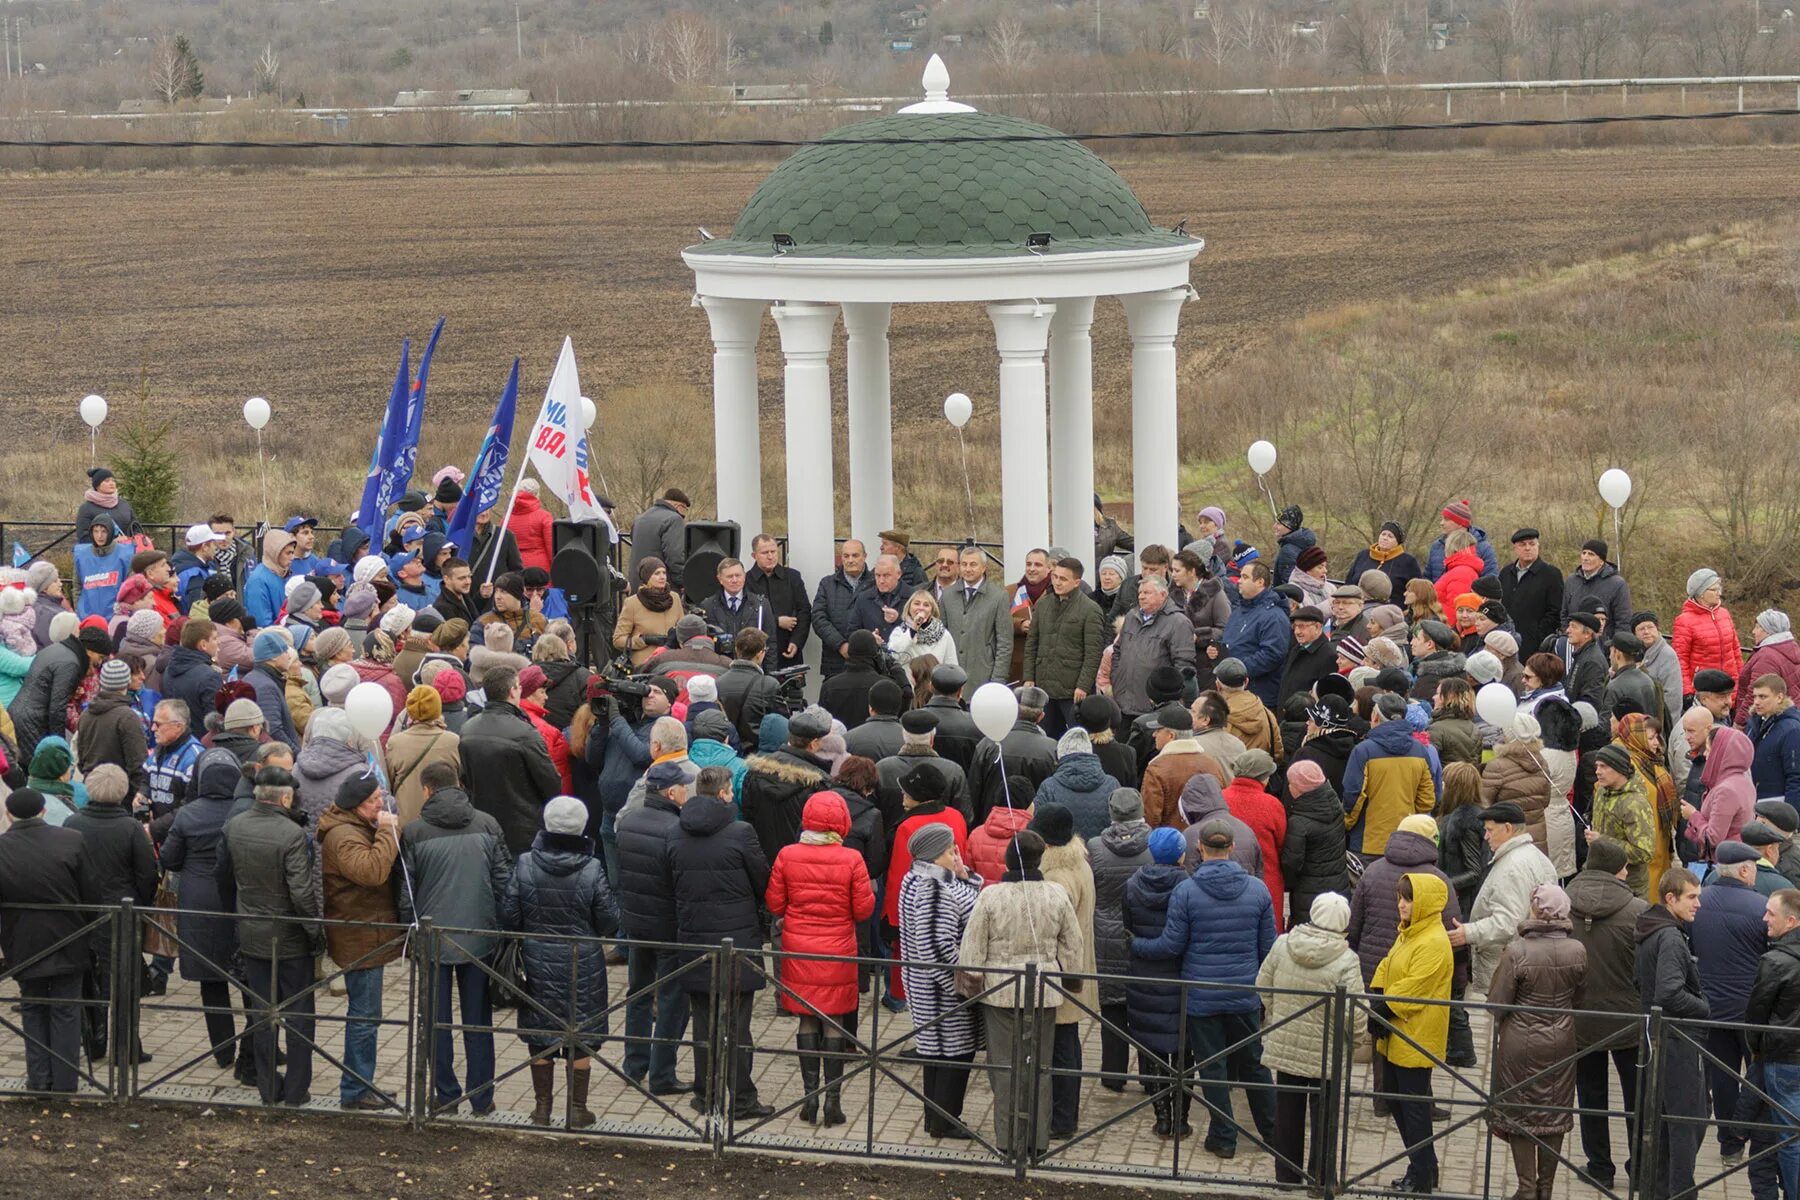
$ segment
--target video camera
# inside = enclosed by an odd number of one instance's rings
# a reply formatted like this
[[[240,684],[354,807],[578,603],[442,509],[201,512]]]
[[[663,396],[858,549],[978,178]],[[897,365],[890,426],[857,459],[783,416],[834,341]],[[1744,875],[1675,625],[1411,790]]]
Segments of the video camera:
[[[600,694],[589,701],[596,715],[604,719],[609,701],[616,705],[621,716],[631,723],[636,723],[643,718],[643,702],[651,690],[647,676],[617,677],[602,674],[594,677],[597,682],[595,688]]]
[[[781,706],[780,711],[791,713],[798,712],[808,705],[804,692],[805,681],[809,668],[804,664],[775,669],[767,673],[779,683],[778,698]]]

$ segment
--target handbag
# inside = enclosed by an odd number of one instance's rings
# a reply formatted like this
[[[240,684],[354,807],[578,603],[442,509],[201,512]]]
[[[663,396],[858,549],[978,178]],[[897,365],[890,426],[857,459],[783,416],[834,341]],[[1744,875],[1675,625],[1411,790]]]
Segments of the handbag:
[[[179,947],[176,936],[170,929],[174,918],[167,914],[146,914],[143,918],[142,949],[148,955],[173,958],[179,954]],[[170,884],[168,875],[165,871],[160,877],[153,904],[156,909],[176,909],[179,904],[178,894]]]
[[[528,995],[528,982],[524,969],[521,948],[521,939],[507,939],[495,956],[493,967],[495,974],[500,977],[492,986],[492,1006],[496,1009],[515,1009],[519,1007],[521,997]]]

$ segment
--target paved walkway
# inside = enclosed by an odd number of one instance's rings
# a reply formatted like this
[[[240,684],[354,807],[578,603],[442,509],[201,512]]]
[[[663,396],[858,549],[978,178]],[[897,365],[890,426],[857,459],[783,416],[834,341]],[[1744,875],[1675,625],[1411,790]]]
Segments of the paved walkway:
[[[796,1152],[865,1154],[871,1141],[876,1153],[970,1164],[994,1161],[978,1143],[936,1141],[923,1133],[921,1102],[889,1076],[865,1071],[846,1082],[843,1102],[851,1124],[831,1131],[804,1125],[793,1110],[739,1136],[746,1143]],[[147,1097],[224,1104],[257,1104],[258,1098],[212,1062],[200,1012],[179,1010],[200,1005],[197,986],[174,979],[167,997],[146,1002],[141,1024],[144,1047],[154,1060],[139,1067],[139,1085]],[[1154,1136],[1148,1099],[1134,1087],[1121,1096],[1100,1088],[1098,1079],[1083,1079],[1081,1130],[1105,1129],[1070,1143],[1053,1143],[1052,1165],[1168,1179],[1175,1169],[1176,1144]],[[601,1117],[596,1133],[652,1135],[702,1141],[684,1097],[670,1098],[668,1107],[596,1065],[590,1107]],[[1509,1195],[1513,1184],[1507,1148],[1475,1120],[1438,1143],[1443,1194]],[[753,1031],[759,1051],[754,1069],[762,1099],[780,1108],[797,1102],[802,1093],[793,1046],[794,1018],[777,1012],[773,993],[765,990],[754,999]],[[1403,1171],[1403,1164],[1378,1165],[1402,1153],[1403,1146],[1391,1120],[1375,1116],[1368,1099],[1353,1103],[1349,1160],[1351,1176],[1373,1172],[1361,1185],[1379,1187]],[[514,1034],[496,1035],[497,1075],[512,1072],[497,1088],[497,1114],[473,1119],[464,1107],[458,1120],[523,1127],[532,1105],[524,1045]],[[1251,1184],[1273,1181],[1273,1157],[1242,1136],[1234,1159],[1221,1160],[1203,1149],[1198,1136],[1180,1144],[1180,1173],[1189,1179],[1235,1177]],[[380,1031],[379,1083],[404,1097],[409,1055],[405,1028],[393,1025]],[[23,1040],[0,1027],[0,1092],[23,1089]],[[992,1141],[992,1102],[985,1076],[975,1072],[963,1118]],[[1479,1112],[1470,1089],[1439,1071],[1435,1082],[1439,1101],[1451,1103],[1456,1122]],[[338,1070],[317,1058],[311,1107],[336,1109]],[[1749,1200],[1748,1180],[1741,1170],[1701,1191],[1710,1200]],[[391,1015],[405,1012],[409,972],[399,963],[388,968],[387,1005]],[[1564,1167],[1559,1173],[1555,1197],[1584,1197],[1599,1194]],[[885,1044],[911,1030],[906,1015],[879,1013],[880,1041]],[[1084,1022],[1084,1066],[1097,1071],[1100,1054],[1097,1022]],[[340,1058],[343,1025],[320,1020],[316,1040]],[[1696,1178],[1702,1182],[1719,1169],[1717,1143],[1709,1133]],[[918,1066],[897,1060],[888,1069],[917,1090]],[[320,1016],[343,1016],[345,1000],[320,993]],[[5,1018],[16,1023],[16,988],[0,984]],[[1614,1121],[1614,1157],[1624,1162],[1624,1122]],[[1353,1066],[1350,1087],[1369,1089],[1369,1067]],[[611,970],[611,996],[625,995],[623,967]],[[1580,1163],[1579,1136],[1571,1132],[1563,1152]],[[1486,1017],[1476,1013],[1476,1043],[1486,1047]],[[601,1057],[617,1064],[624,1046],[610,1042]],[[865,1038],[875,1020],[865,999],[861,1021]],[[682,1051],[680,1072],[692,1077],[691,1052]],[[614,1036],[623,1033],[622,1009],[611,1021]],[[1203,1114],[1196,1108],[1197,1134],[1204,1134]],[[502,1012],[495,1023],[509,1025],[513,1014]]]

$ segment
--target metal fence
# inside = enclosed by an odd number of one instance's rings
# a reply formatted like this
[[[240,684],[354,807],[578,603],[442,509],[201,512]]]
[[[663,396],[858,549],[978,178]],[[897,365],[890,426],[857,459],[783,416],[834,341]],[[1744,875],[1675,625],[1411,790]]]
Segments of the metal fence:
[[[141,908],[9,906],[0,920],[60,915],[65,935],[0,972],[0,1095],[39,1094],[41,1079],[13,1077],[8,1064],[24,1056],[43,1072],[57,1015],[84,1027],[73,1067],[78,1098],[251,1108],[284,1100],[274,1072],[282,1038],[289,1083],[318,1058],[321,1080],[374,1097],[365,1108],[310,1101],[307,1112],[427,1125],[472,1122],[536,1128],[549,1135],[647,1138],[723,1151],[743,1147],[1005,1170],[1013,1174],[1121,1178],[1336,1197],[1390,1194],[1385,1177],[1428,1143],[1448,1166],[1437,1195],[1475,1199],[1511,1185],[1511,1158],[1487,1132],[1491,1120],[1544,1114],[1628,1127],[1618,1181],[1589,1177],[1575,1135],[1538,1141],[1561,1163],[1564,1180],[1616,1200],[1711,1196],[1734,1175],[1771,1188],[1776,1156],[1800,1125],[1737,1050],[1749,1026],[1629,1013],[1620,1020],[1635,1031],[1636,1083],[1613,1108],[1545,1105],[1528,1099],[1533,1083],[1574,1067],[1575,1054],[1503,1085],[1491,1075],[1504,1022],[1548,1011],[1456,1000],[1429,1003],[1466,1012],[1486,1039],[1485,1068],[1459,1067],[1376,1015],[1380,997],[1347,992],[1301,992],[1023,968],[985,972],[978,993],[960,996],[931,1022],[889,1011],[867,991],[853,1014],[821,1012],[789,980],[789,965],[827,958],[726,944],[700,947],[510,932],[315,922]],[[574,1004],[550,1003],[543,981],[520,980],[513,955],[526,941],[567,955],[569,995],[609,949],[665,954],[662,969]],[[977,1014],[988,1035],[987,1058],[951,1067],[990,1081],[953,1112],[924,1086],[919,1051],[919,1027]],[[1134,1029],[1105,994],[1125,986],[1161,988],[1186,1014],[1194,1005],[1238,1009],[1235,1023],[1180,1022],[1172,1049]],[[1422,1099],[1356,1065],[1364,1027],[1406,1044],[1432,1064],[1437,1094]],[[184,986],[149,996],[139,970],[148,936],[192,966],[229,978],[225,1004],[195,1003]],[[29,1020],[19,990],[59,954],[85,942],[97,965],[81,995],[35,1001]],[[1748,1154],[1730,1165],[1703,1157],[1696,1179],[1668,1178],[1664,1145],[1703,1139],[1710,1129],[1748,1142]],[[304,932],[307,951],[217,960],[218,929],[255,925],[268,933]],[[1705,1069],[1741,1092],[1736,1111],[1719,1116],[1668,1104],[1669,1087]],[[701,1089],[684,1102],[629,1065],[660,1045],[692,1056]],[[704,1006],[709,1020],[684,1034],[629,1026],[631,1010],[655,1005],[660,988]],[[1126,1052],[1123,1069],[1068,1059],[1051,1030],[1061,1006],[1066,1026],[1109,1034]],[[1392,1142],[1375,1103],[1448,1105],[1450,1117],[1431,1121],[1428,1142]],[[1318,1056],[1314,1073],[1272,1075],[1260,1064],[1261,1043],[1287,1026]],[[519,1109],[519,1078],[535,1063],[555,1063],[561,1105],[544,1124]],[[378,1012],[352,1016],[334,988],[393,952]],[[325,926],[372,938],[372,949],[347,965],[313,955]],[[836,1129],[798,1122],[796,1111],[842,1091],[848,1122]],[[814,1019],[837,1036],[808,1048],[768,1008]],[[579,1127],[573,1081],[588,1062],[596,1120]],[[347,1035],[362,1028],[373,1070],[348,1063]],[[232,1060],[249,1052],[259,1065],[256,1088],[231,1078]],[[1170,1137],[1145,1139],[1147,1108],[1170,1114]],[[1051,1131],[1051,1112],[1079,1099],[1075,1126]],[[960,1131],[950,1143],[919,1130],[925,1115]],[[870,977],[895,961],[830,959]],[[513,1026],[482,1000],[483,994],[514,1005]],[[751,1107],[739,1086],[746,1078],[768,1108]],[[1243,1156],[1220,1152],[1233,1139]]]

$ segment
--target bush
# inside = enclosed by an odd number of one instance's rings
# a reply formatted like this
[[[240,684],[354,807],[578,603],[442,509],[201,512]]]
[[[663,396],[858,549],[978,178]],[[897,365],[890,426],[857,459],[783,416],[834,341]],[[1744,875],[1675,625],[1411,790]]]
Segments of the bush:
[[[122,495],[130,502],[139,521],[147,524],[166,523],[175,520],[181,481],[176,454],[168,442],[174,425],[172,417],[160,420],[139,415],[124,423],[119,435],[120,450],[111,463]]]

